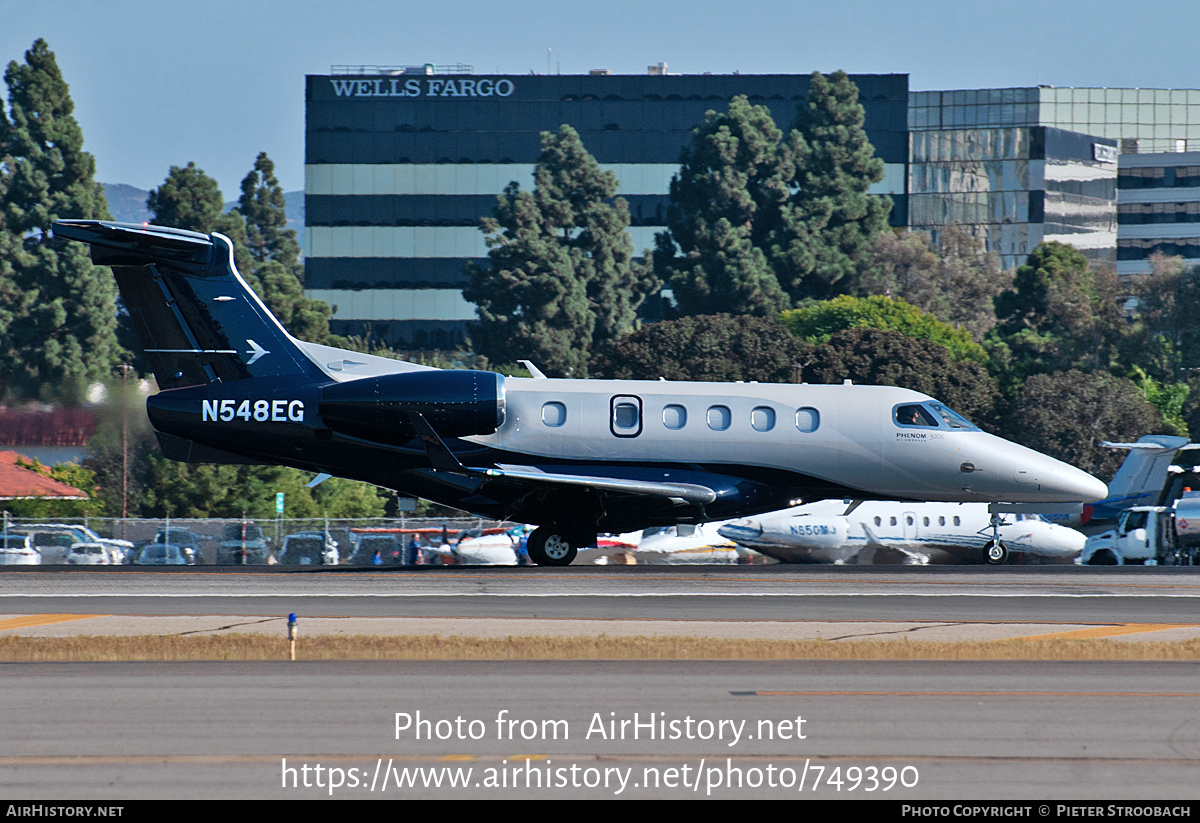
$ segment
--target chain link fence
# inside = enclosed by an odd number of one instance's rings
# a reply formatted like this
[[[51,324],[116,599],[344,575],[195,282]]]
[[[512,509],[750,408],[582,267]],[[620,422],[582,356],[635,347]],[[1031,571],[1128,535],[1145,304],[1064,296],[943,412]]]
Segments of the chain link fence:
[[[470,517],[448,518],[411,517],[344,519],[247,519],[63,518],[52,521],[4,516],[2,548],[21,544],[23,534],[45,564],[246,565],[414,565],[480,562],[476,556],[486,548],[493,563],[524,563],[523,525]],[[105,551],[93,551],[91,559],[77,545],[98,545]],[[0,557],[0,564],[25,562]]]

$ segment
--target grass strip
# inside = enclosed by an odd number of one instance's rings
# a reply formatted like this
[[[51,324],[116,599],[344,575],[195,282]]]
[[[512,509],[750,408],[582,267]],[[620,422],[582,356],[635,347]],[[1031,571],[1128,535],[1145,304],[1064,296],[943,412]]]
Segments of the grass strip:
[[[926,641],[902,639],[841,641],[811,640],[757,640],[678,637],[567,637],[513,636],[501,639],[454,636],[328,636],[302,637],[297,646],[297,660],[832,660],[1200,660],[1200,639],[1167,642],[1078,639],[963,641]],[[0,662],[79,661],[287,660],[287,641],[259,634],[225,634],[221,635],[151,636],[0,637]]]

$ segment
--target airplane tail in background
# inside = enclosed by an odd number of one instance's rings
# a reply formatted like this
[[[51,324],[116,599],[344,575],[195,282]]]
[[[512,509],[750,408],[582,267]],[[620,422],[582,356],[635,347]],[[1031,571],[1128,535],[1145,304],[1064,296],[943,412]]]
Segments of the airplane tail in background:
[[[1136,443],[1103,443],[1108,447],[1129,449],[1128,455],[1108,486],[1110,496],[1095,506],[1094,518],[1113,517],[1122,509],[1142,505],[1156,505],[1166,484],[1168,470],[1178,452],[1190,445],[1187,438],[1167,435],[1149,435],[1141,437]]]
[[[258,377],[306,376],[319,378],[323,373],[295,339],[291,337],[237,272],[230,240],[219,234],[209,235],[157,226],[88,220],[55,221],[54,236],[90,244],[93,263],[111,267],[123,299],[161,390]]]

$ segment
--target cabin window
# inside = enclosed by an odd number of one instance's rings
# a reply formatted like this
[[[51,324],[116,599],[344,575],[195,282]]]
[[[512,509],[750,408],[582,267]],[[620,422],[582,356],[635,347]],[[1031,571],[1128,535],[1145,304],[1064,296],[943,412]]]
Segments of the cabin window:
[[[897,525],[897,521],[896,517],[893,516],[889,518],[891,527],[892,526],[896,526]]]
[[[642,426],[641,413],[641,399],[635,396],[616,396],[610,400],[610,428],[613,435],[620,437],[635,437],[641,433]]]
[[[613,418],[614,426],[621,429],[627,429],[636,428],[638,421],[638,413],[637,408],[634,404],[628,403],[619,403],[614,408],[614,416]]]
[[[542,409],[542,419],[545,425],[552,427],[559,427],[565,424],[566,416],[566,409],[563,403],[554,401],[545,403]]]
[[[676,430],[681,429],[686,425],[687,417],[686,409],[682,406],[673,404],[664,407],[662,417],[664,426],[669,429]]]
[[[769,431],[773,429],[775,425],[775,413],[773,409],[764,406],[753,409],[751,417],[752,426],[756,431],[763,432]]]
[[[953,519],[953,525],[957,527],[958,526],[960,526],[960,520],[959,516],[954,516]]]
[[[914,523],[914,518],[910,515],[906,517],[906,521],[907,525],[912,526]]]
[[[877,516],[874,518],[874,522],[877,527],[881,525],[881,517]]]
[[[926,527],[930,526],[930,520],[928,517],[924,517],[923,520],[923,525]]]
[[[731,421],[731,414],[730,409],[726,406],[720,405],[710,406],[707,412],[707,421],[709,428],[715,431],[723,431],[729,428]]]
[[[814,432],[819,428],[820,422],[820,415],[817,409],[809,407],[804,407],[797,410],[796,415],[796,425],[799,431],[806,433],[810,433]]]
[[[938,519],[939,526],[944,526],[945,524],[945,520],[944,516],[939,516]]]

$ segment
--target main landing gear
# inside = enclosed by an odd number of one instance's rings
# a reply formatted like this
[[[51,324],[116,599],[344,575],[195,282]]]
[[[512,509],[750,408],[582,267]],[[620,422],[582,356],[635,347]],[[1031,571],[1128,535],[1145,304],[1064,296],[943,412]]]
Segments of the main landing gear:
[[[585,541],[579,537],[564,535],[552,527],[543,526],[536,529],[529,535],[526,546],[530,559],[538,565],[567,566],[576,558],[580,546],[589,545],[591,541]]]
[[[992,565],[1001,565],[1007,561],[1009,552],[1006,546],[1000,541],[998,531],[1001,520],[1000,516],[996,514],[991,514],[992,538],[984,547],[983,552],[985,563]]]

